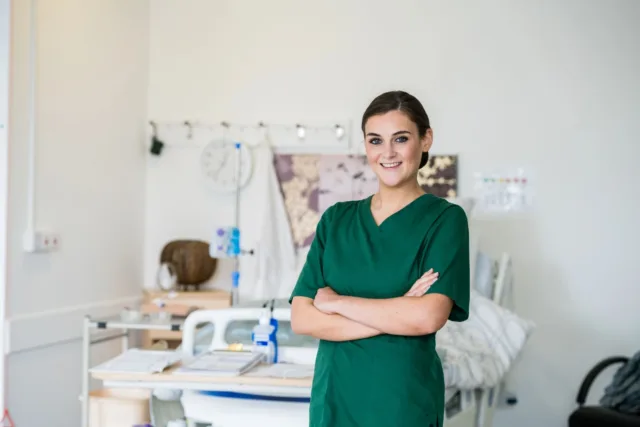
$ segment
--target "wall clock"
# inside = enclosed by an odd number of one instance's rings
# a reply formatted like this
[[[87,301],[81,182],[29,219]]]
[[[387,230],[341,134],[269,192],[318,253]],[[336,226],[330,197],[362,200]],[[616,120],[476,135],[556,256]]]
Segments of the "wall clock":
[[[218,192],[231,193],[244,186],[248,183],[254,165],[251,151],[246,144],[220,140],[214,140],[205,146],[201,154],[200,162],[202,171],[209,187]],[[237,177],[238,155],[239,155],[240,174],[239,185],[237,183]]]

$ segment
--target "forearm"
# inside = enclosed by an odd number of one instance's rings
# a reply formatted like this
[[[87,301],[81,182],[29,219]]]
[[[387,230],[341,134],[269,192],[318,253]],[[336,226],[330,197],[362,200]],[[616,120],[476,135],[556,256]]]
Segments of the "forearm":
[[[348,341],[372,337],[381,334],[379,330],[352,320],[338,314],[327,314],[314,307],[312,300],[294,301],[292,309],[292,329],[297,334],[312,336],[318,339],[330,341]]]
[[[451,300],[441,295],[428,295],[421,297],[402,297],[386,299],[370,299],[341,296],[334,305],[334,311],[348,319],[362,324],[386,334],[411,336],[424,335],[436,332],[444,325],[452,306]]]
[[[318,317],[307,321],[307,331],[306,335],[309,335],[319,339],[330,341],[349,341],[372,337],[380,334],[379,330],[370,327],[346,318],[338,314],[326,314],[314,308],[318,312]]]

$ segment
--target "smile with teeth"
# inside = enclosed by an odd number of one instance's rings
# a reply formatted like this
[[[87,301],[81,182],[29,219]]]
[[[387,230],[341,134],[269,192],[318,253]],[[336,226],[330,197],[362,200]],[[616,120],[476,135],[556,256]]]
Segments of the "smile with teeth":
[[[399,166],[402,162],[388,162],[386,163],[380,163],[382,167],[387,168],[394,168]]]

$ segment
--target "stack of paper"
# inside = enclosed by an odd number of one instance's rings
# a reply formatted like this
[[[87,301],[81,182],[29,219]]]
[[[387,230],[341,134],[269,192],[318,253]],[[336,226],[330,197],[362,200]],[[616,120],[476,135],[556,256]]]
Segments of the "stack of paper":
[[[181,352],[134,349],[130,349],[114,358],[91,369],[90,372],[117,373],[156,373],[161,372],[171,365],[180,360],[182,356]]]
[[[201,375],[226,376],[235,376],[243,374],[259,364],[264,358],[264,354],[255,352],[239,351],[233,351],[215,350],[217,351],[208,352],[196,357],[193,361],[184,364],[179,368],[174,371],[175,373]]]

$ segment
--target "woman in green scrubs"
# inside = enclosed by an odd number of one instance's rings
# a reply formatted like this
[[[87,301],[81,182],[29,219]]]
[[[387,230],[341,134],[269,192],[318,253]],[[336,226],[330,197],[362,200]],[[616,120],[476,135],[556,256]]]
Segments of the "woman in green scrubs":
[[[459,206],[422,191],[417,180],[418,169],[425,164],[433,140],[429,119],[421,103],[410,94],[398,91],[384,93],[373,100],[365,112],[362,121],[368,163],[378,177],[379,191],[363,200],[336,203],[323,213],[304,266],[291,296],[293,331],[320,339],[314,374],[309,415],[311,427],[442,427],[444,414],[444,383],[442,366],[435,347],[435,334],[448,320],[463,321],[468,317],[470,286],[468,222],[465,213]]]

